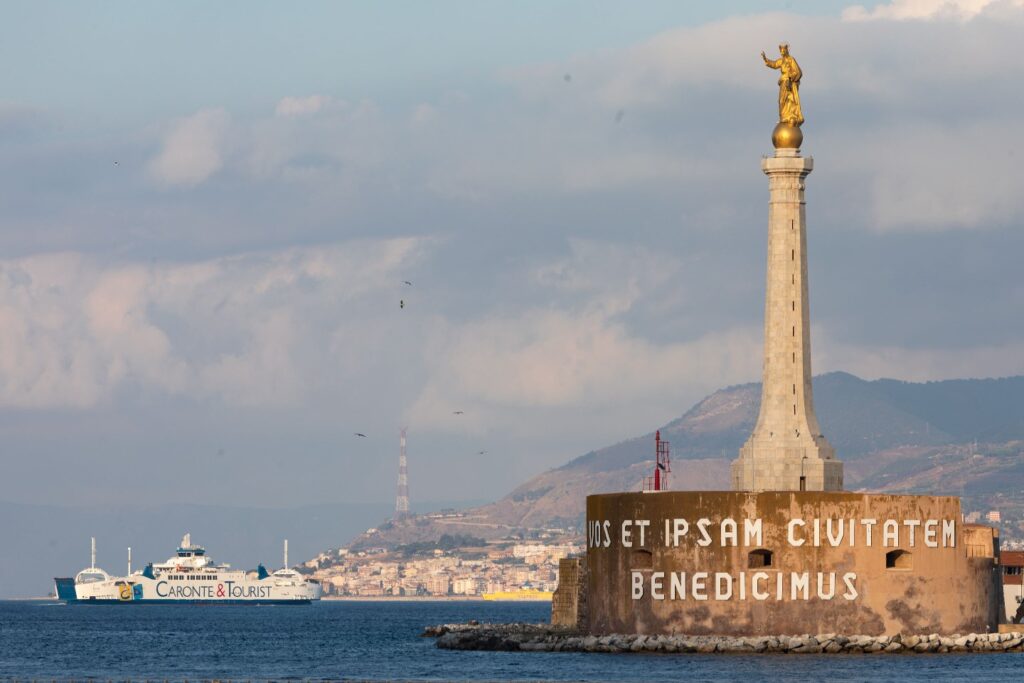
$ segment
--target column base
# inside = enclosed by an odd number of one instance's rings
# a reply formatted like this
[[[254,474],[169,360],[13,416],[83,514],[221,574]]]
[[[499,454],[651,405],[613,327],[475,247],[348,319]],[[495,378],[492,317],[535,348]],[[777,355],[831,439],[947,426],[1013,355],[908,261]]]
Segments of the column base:
[[[843,463],[835,458],[833,449],[826,442],[822,444],[763,446],[765,445],[747,443],[740,451],[740,455],[731,465],[732,490],[749,491],[843,491]]]

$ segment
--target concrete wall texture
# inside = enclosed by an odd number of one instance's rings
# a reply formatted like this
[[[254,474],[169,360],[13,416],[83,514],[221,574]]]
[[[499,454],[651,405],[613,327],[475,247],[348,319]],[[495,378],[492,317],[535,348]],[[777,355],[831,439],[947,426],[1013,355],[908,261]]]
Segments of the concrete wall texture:
[[[552,597],[552,614],[551,625],[576,629],[586,628],[587,618],[586,569],[586,557],[569,557],[559,560],[558,586]]]
[[[963,524],[959,499],[953,497],[792,491],[788,492],[670,492],[601,494],[587,498],[586,631],[597,634],[617,633],[742,635],[828,633],[879,635],[901,633],[966,633],[996,630],[1001,609],[997,532],[990,527]]]

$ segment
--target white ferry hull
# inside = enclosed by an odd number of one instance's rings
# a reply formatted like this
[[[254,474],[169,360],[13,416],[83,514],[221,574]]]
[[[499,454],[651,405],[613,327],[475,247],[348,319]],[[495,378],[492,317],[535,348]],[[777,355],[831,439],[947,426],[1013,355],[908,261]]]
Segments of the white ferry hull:
[[[322,588],[318,582],[307,579],[287,565],[287,553],[284,568],[269,574],[261,564],[257,572],[249,573],[212,562],[205,554],[205,548],[192,545],[187,533],[175,556],[164,563],[150,564],[142,571],[119,577],[110,575],[95,566],[95,549],[91,566],[72,578],[55,578],[57,599],[76,604],[153,604],[176,603],[203,604],[307,604],[321,598]]]
[[[321,598],[322,588],[318,585],[310,584],[294,586],[273,585],[272,579],[235,581],[231,580],[205,582],[194,585],[181,581],[169,581],[161,579],[151,579],[135,575],[129,579],[123,578],[96,583],[74,585],[72,579],[57,579],[57,593],[59,598],[70,603],[105,604],[189,603],[194,604],[307,604]],[[71,586],[61,587],[64,581],[71,582]],[[68,587],[73,591],[73,595],[68,592]]]

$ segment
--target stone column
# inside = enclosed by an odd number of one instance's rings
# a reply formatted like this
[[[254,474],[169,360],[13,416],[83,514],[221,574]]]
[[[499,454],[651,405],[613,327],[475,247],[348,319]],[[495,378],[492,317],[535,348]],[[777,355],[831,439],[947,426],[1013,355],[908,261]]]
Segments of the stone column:
[[[770,197],[762,394],[759,417],[751,435],[732,465],[733,490],[843,490],[843,465],[835,457],[834,450],[822,434],[814,409],[811,381],[809,317],[804,186],[806,177],[813,170],[813,159],[801,157],[798,150],[783,148],[762,161],[762,170],[769,178]]]

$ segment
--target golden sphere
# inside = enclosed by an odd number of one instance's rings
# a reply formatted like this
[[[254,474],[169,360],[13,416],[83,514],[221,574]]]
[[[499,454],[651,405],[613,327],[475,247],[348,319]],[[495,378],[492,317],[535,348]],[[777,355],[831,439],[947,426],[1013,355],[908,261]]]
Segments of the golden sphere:
[[[800,127],[784,122],[779,122],[773,130],[772,139],[773,144],[776,149],[799,149],[803,140],[803,135]]]

